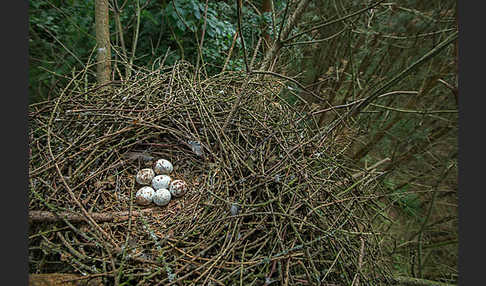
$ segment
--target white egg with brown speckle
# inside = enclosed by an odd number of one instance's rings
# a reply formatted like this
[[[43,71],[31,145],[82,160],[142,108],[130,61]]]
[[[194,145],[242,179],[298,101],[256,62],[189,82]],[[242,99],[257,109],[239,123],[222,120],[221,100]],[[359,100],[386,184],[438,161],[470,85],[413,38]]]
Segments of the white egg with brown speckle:
[[[180,197],[184,195],[186,193],[187,189],[187,184],[182,180],[175,180],[170,183],[169,190],[172,196],[175,197]]]
[[[168,204],[170,201],[172,196],[169,190],[165,188],[161,188],[156,191],[153,197],[153,202],[158,205],[160,206],[164,206]]]
[[[150,185],[155,175],[154,171],[150,168],[146,168],[137,172],[136,178],[136,182],[142,185]]]
[[[135,198],[137,204],[142,205],[148,205],[153,201],[153,197],[155,193],[155,191],[152,187],[148,186],[144,186],[137,191]]]
[[[154,177],[152,181],[152,186],[155,190],[164,189],[168,189],[171,181],[171,178],[167,175],[158,175]]]
[[[156,161],[154,166],[154,170],[156,174],[170,174],[173,170],[173,166],[171,162],[165,159],[160,159]]]

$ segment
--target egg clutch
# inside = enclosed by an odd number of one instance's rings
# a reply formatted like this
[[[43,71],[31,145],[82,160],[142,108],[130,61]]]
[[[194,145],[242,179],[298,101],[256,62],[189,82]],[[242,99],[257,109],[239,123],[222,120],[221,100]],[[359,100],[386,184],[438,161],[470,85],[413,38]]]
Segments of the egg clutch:
[[[168,204],[173,197],[180,197],[184,195],[187,190],[187,184],[182,180],[172,180],[169,175],[173,170],[173,166],[171,162],[165,159],[160,159],[155,162],[154,168],[145,168],[138,171],[136,175],[136,182],[141,185],[145,185],[136,192],[135,200],[137,204],[145,206],[151,204],[152,202],[160,206],[164,206]]]

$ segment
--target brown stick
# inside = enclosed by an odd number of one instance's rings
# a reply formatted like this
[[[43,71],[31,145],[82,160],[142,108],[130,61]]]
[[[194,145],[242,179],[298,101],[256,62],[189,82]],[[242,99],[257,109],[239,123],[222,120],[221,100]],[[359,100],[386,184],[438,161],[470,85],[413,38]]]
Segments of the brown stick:
[[[247,91],[247,84],[248,86],[250,80],[249,77],[247,77],[244,82],[242,86],[240,91],[239,91],[237,100],[234,102],[230,112],[227,118],[226,119],[221,131],[221,133],[224,133],[229,123],[233,118],[234,114],[239,106],[244,96],[246,95]]]
[[[49,273],[47,274],[29,274],[29,285],[34,286],[51,285],[55,286],[56,285],[75,286],[82,285],[94,286],[103,285],[101,277],[94,277],[94,275],[89,275],[85,277],[81,275],[74,274],[60,273]]]
[[[228,52],[228,55],[226,59],[221,72],[224,72],[226,69],[228,63],[231,57],[236,41],[238,37],[238,31],[237,31],[234,36],[233,39],[231,46]]]
[[[48,211],[29,211],[29,223],[44,222],[56,222],[61,221],[63,217],[71,222],[86,222],[87,218],[83,215],[69,212],[64,212],[56,213]],[[129,211],[120,211],[122,212],[99,213],[90,213],[93,220],[99,223],[104,222],[121,221],[125,221],[129,219]],[[148,208],[140,211],[132,211],[132,217],[138,216],[152,212],[156,212],[159,208]]]
[[[364,250],[365,242],[363,238],[364,237],[360,237],[361,242],[360,253],[359,257],[358,258],[358,268],[352,283],[352,286],[359,286],[360,282],[359,272],[361,271],[362,263],[363,265]]]

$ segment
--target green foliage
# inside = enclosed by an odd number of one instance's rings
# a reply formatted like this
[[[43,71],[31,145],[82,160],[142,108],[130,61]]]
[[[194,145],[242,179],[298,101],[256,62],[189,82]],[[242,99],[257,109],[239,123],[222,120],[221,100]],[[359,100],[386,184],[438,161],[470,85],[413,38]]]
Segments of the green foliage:
[[[180,0],[182,1],[171,2],[166,5],[163,11],[169,25],[173,27],[171,32],[163,37],[171,41],[179,41],[183,47],[183,53],[186,57],[185,60],[195,63],[199,54],[199,49],[198,45],[201,40],[201,33],[205,27],[205,37],[203,45],[202,54],[203,59],[210,64],[209,72],[213,74],[218,72],[218,66],[222,66],[226,57],[226,53],[230,49],[233,37],[236,32],[236,26],[231,22],[227,12],[231,11],[231,7],[223,2],[212,2],[208,3],[207,14],[206,20],[204,16],[205,7],[204,3],[194,0]],[[240,61],[232,61],[229,66],[242,65]],[[238,41],[237,47],[241,46]]]
[[[236,7],[233,2],[212,1],[208,3],[206,20],[204,16],[205,10],[205,1],[191,0],[163,1],[154,1],[140,0],[140,27],[134,61],[135,66],[151,67],[169,51],[165,64],[170,65],[182,58],[194,64],[198,60],[201,35],[205,26],[205,33],[202,53],[202,57],[210,74],[219,73],[225,62],[237,29],[237,18]],[[29,0],[29,60],[30,64],[29,75],[30,100],[38,101],[46,97],[50,90],[58,86],[62,86],[65,80],[61,75],[70,75],[73,70],[81,70],[87,62],[95,57],[94,50],[96,43],[94,24],[94,1],[69,1]],[[252,55],[264,24],[271,26],[271,14],[258,15],[255,10],[244,5],[242,11],[242,30],[248,56]],[[120,13],[122,27],[127,56],[130,57],[134,41],[137,8],[136,1],[118,1],[118,6],[126,3]],[[110,20],[111,42],[116,52],[112,53],[113,60],[120,59],[121,43],[117,31],[113,10],[110,10]],[[241,70],[244,66],[240,40],[235,43],[232,56],[229,60],[226,70]],[[285,1],[275,1],[276,8],[282,9]],[[123,71],[123,64],[117,67]],[[274,31],[268,29],[272,36]]]
[[[29,82],[30,100],[36,101],[46,97],[46,95],[57,81],[63,82],[61,75],[69,75],[73,69],[81,69],[82,66],[75,57],[81,60],[87,60],[96,43],[94,32],[94,19],[93,15],[94,7],[93,1],[69,1],[62,5],[57,1],[29,0]],[[61,43],[66,47],[62,47]]]
[[[195,32],[199,40],[206,20],[205,33],[205,38],[202,53],[204,60],[210,65],[209,72],[212,74],[219,72],[227,57],[227,53],[230,49],[235,34],[237,29],[237,15],[235,7],[229,5],[223,1],[217,2],[209,2],[207,9],[207,16],[204,20],[204,15],[205,5],[201,2],[194,0],[182,0],[176,2],[167,4],[164,10],[166,16],[169,24],[174,28],[174,34],[170,36],[172,40],[178,40],[183,43],[185,55],[191,55],[185,59],[195,63],[198,52],[197,42],[195,39]],[[266,13],[260,17],[255,11],[244,6],[242,10],[242,31],[245,41],[248,54],[252,53],[261,32],[260,28],[263,23],[271,23],[271,15]],[[236,41],[234,55],[229,61],[227,68],[230,70],[241,70],[243,67],[242,46],[240,41]]]

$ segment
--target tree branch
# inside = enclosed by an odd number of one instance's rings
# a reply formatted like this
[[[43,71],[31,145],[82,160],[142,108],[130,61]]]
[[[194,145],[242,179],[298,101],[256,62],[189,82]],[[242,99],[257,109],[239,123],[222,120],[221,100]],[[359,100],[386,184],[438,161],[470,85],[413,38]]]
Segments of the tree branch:
[[[70,212],[61,212],[57,213],[49,211],[29,211],[29,217],[28,219],[30,223],[45,222],[56,222],[60,221],[64,218],[69,221],[74,222],[84,222],[88,219],[83,215]],[[99,223],[117,221],[117,222],[129,220],[129,211],[119,211],[121,212],[99,213],[90,213],[93,220]],[[161,208],[149,208],[138,211],[132,211],[131,217],[138,216],[149,213],[155,212]]]

